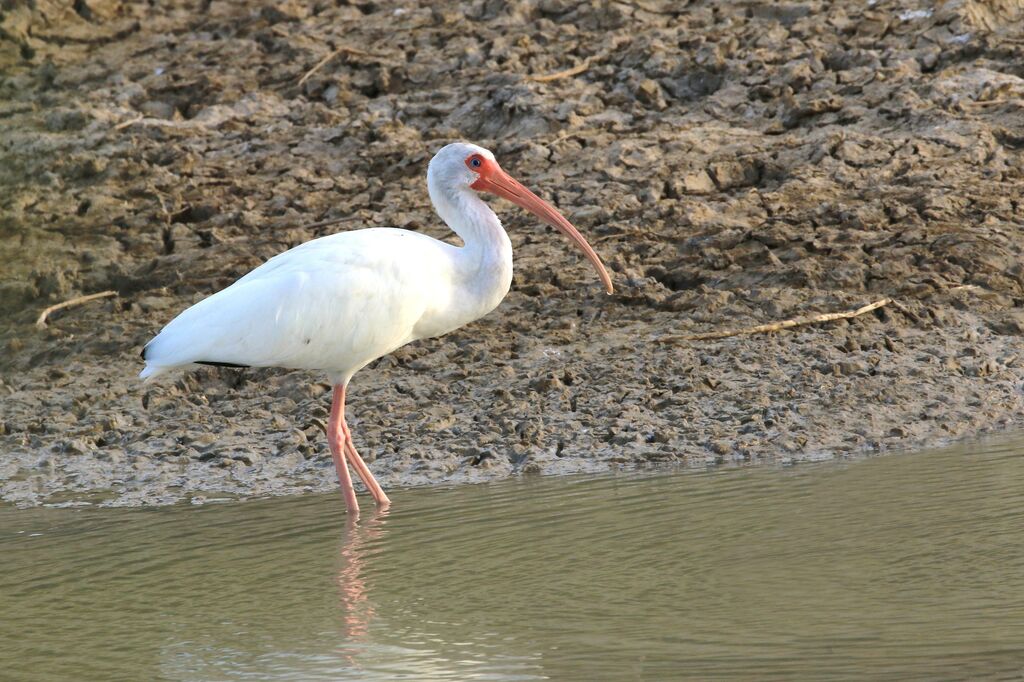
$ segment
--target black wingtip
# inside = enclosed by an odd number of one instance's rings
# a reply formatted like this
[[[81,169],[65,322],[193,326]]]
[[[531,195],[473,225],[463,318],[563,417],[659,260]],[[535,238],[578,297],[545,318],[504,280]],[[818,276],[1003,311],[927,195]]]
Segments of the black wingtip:
[[[144,346],[140,353],[140,357],[144,360],[146,360],[146,354],[149,344],[145,345],[147,346]]]

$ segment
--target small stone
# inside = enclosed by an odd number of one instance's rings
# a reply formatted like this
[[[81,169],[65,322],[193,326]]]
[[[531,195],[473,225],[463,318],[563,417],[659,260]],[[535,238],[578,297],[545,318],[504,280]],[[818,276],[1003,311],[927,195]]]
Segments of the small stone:
[[[701,170],[695,173],[689,174],[683,177],[683,187],[686,193],[693,194],[708,194],[713,193],[716,189],[714,182],[706,171]]]
[[[147,100],[138,106],[138,110],[144,115],[152,118],[167,119],[169,120],[174,118],[175,110],[174,106],[167,102],[156,100]]]
[[[663,110],[668,107],[661,88],[657,82],[651,79],[645,79],[638,87],[636,93],[637,99],[641,102],[659,111]]]
[[[756,166],[751,163],[732,160],[714,163],[708,168],[708,173],[721,189],[726,189],[750,186],[757,184],[760,176]]]

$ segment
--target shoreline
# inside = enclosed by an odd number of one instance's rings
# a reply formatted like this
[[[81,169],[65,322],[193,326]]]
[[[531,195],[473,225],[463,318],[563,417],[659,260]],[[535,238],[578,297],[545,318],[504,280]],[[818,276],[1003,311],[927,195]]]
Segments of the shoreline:
[[[589,459],[576,459],[558,463],[557,467],[528,472],[513,472],[506,476],[485,477],[404,483],[389,489],[389,493],[417,489],[500,483],[523,477],[627,476],[693,474],[756,468],[790,468],[800,466],[854,463],[877,457],[905,456],[965,447],[975,444],[981,446],[1018,440],[1024,427],[1024,421],[1014,423],[999,431],[984,431],[961,437],[891,446],[878,450],[864,450],[841,453],[811,453],[800,457],[755,461],[732,459],[719,463],[657,462],[619,464]],[[173,505],[229,504],[303,495],[340,493],[332,470],[325,466],[323,479],[316,483],[292,481],[293,488],[285,487],[274,490],[217,488],[197,489],[185,496],[173,488],[125,495],[124,491],[93,489],[79,492],[67,490],[55,494],[43,502],[15,498],[0,499],[0,505],[17,508],[88,509],[142,508]],[[374,512],[376,508],[364,486],[357,482],[356,487],[363,512]]]

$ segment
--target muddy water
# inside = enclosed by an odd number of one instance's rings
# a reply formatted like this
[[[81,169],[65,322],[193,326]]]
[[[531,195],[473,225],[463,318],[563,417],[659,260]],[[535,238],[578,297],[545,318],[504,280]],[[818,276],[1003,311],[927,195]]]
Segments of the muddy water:
[[[0,670],[11,679],[492,679],[643,679],[776,676],[787,679],[865,678],[984,678],[1024,674],[1024,440],[836,464],[608,477],[540,478],[461,488],[395,491],[395,511],[347,525],[335,495],[150,510],[0,509]]]

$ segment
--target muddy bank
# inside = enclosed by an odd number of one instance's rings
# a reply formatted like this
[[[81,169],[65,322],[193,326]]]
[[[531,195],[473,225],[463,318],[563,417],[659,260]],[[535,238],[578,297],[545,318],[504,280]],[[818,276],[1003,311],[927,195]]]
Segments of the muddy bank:
[[[387,224],[446,237],[425,193],[425,162],[452,139],[470,139],[493,149],[504,166],[552,200],[586,233],[612,269],[618,293],[607,298],[585,263],[556,236],[505,203],[497,204],[517,253],[513,290],[497,312],[454,334],[401,349],[358,374],[350,390],[350,422],[381,483],[392,486],[668,463],[692,465],[814,459],[920,445],[1018,425],[1022,411],[1024,308],[1021,256],[1024,125],[1021,16],[1011,4],[878,2],[870,5],[554,2],[474,2],[448,8],[410,3],[279,4],[183,3],[170,8],[117,2],[21,7],[0,16],[0,315],[0,498],[20,504],[79,502],[133,504],[331,489],[336,481],[321,429],[328,407],[328,386],[306,373],[201,369],[150,387],[137,382],[139,347],[176,313],[289,246],[340,229]],[[679,336],[861,306],[886,295],[899,302],[859,318],[769,335],[687,342]],[[43,332],[31,325],[40,309],[63,299],[110,289],[120,295],[57,314]],[[333,218],[351,219],[327,228],[302,227]]]

